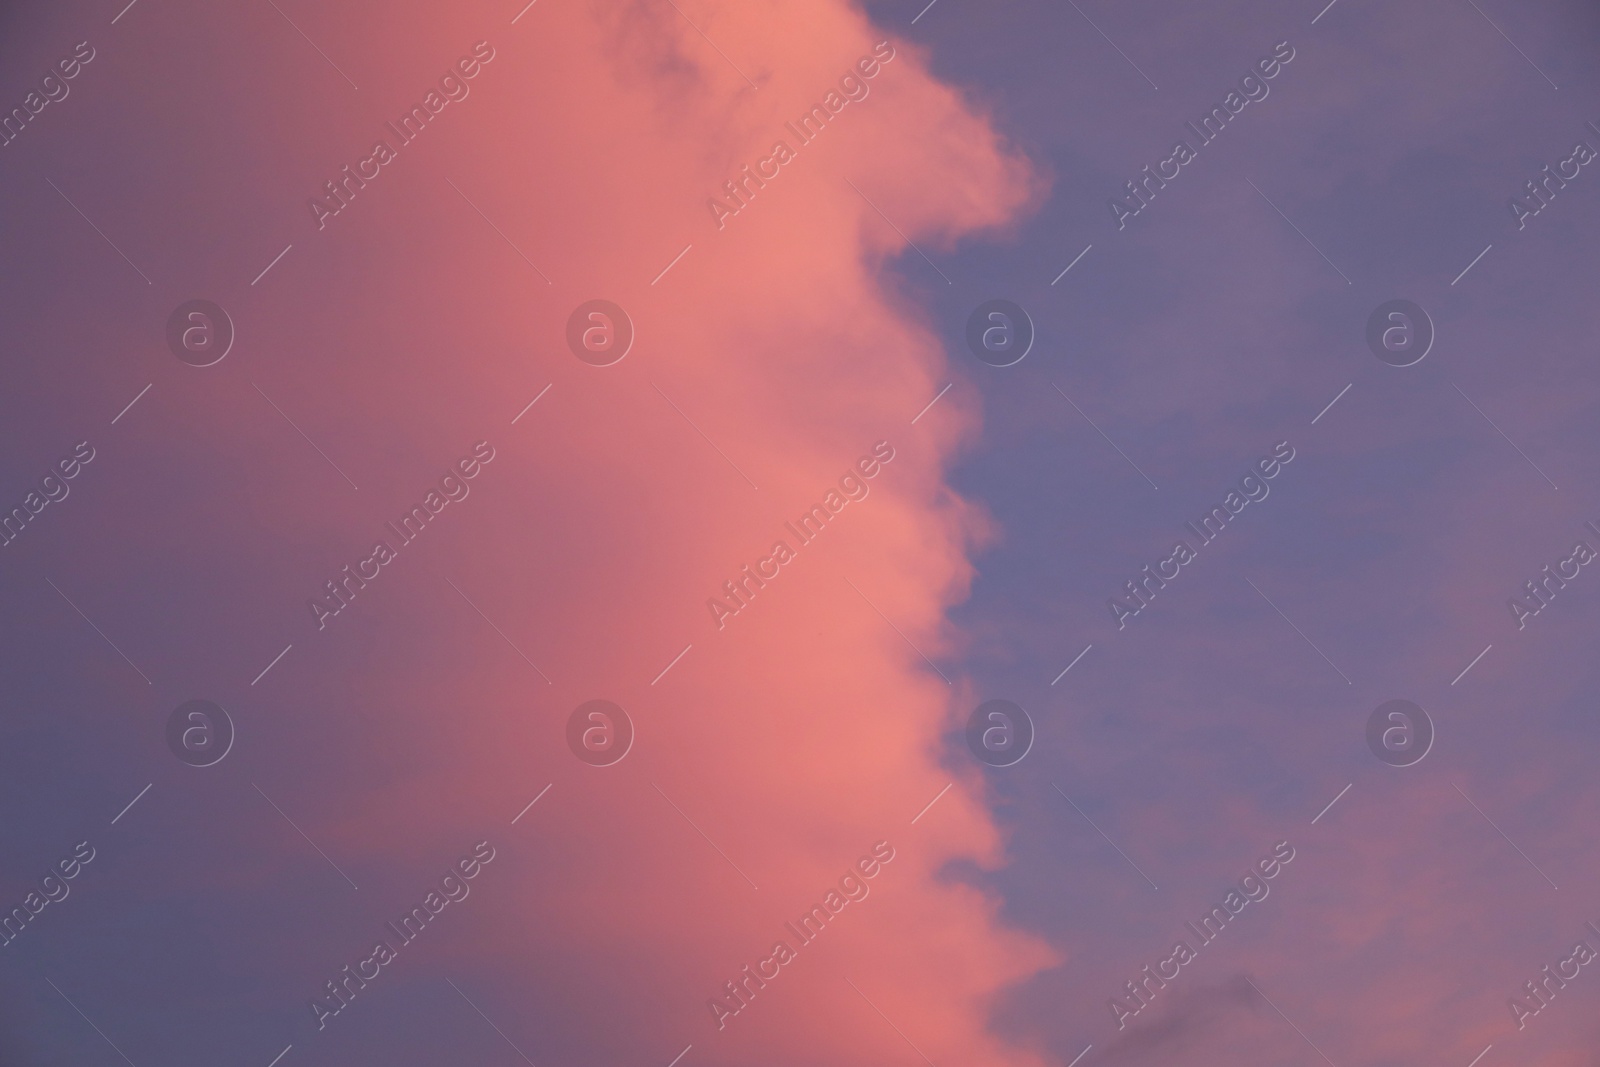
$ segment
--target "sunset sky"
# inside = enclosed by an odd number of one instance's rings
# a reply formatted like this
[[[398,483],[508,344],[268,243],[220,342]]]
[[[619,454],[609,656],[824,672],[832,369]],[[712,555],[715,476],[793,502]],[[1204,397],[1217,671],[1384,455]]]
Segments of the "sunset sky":
[[[1579,0],[1270,3],[701,0],[338,3],[69,0],[0,9],[0,186],[7,360],[0,364],[0,517],[0,1063],[26,1065],[572,1064],[707,1067],[1397,1065],[1587,1067],[1600,1052],[1600,860],[1595,859],[1600,520],[1594,235],[1600,228],[1600,18]],[[1033,345],[1011,366],[969,348],[969,318],[996,299],[1027,313]],[[1010,764],[969,744],[974,710],[992,700],[1023,708],[1032,747]],[[1399,300],[1424,356],[1374,348]]]

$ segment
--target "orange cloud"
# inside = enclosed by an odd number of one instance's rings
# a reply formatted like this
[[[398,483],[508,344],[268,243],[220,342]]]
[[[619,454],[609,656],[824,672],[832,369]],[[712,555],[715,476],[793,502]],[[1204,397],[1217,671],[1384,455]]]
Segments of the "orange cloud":
[[[1039,191],[1031,169],[959,95],[929,75],[919,49],[883,34],[843,3],[681,3],[604,14],[542,3],[493,41],[497,54],[432,142],[409,145],[393,181],[339,221],[336,251],[362,265],[335,283],[352,348],[382,347],[392,375],[375,380],[344,367],[318,371],[366,388],[367,443],[407,459],[387,476],[397,508],[480,436],[498,450],[433,544],[410,545],[384,592],[339,618],[338,668],[383,715],[384,747],[350,742],[381,782],[319,828],[344,854],[409,849],[485,824],[506,858],[482,876],[473,935],[446,942],[459,967],[495,965],[529,1012],[523,1033],[564,1027],[563,997],[581,1014],[586,981],[628,1003],[628,1031],[696,1047],[696,1062],[883,1064],[925,1053],[937,1062],[1042,1063],[988,1032],[988,1013],[1000,991],[1053,961],[1042,945],[1002,927],[992,898],[939,876],[951,860],[997,863],[1003,849],[975,774],[940,766],[941,736],[971,699],[923,660],[954,647],[943,616],[971,581],[967,552],[987,524],[944,484],[944,467],[979,415],[957,392],[912,426],[910,419],[944,386],[942,341],[884,278],[889,258],[1013,223]],[[880,840],[896,859],[722,1030],[707,1005]],[[611,768],[585,767],[564,746],[569,712],[595,696],[618,701],[638,728],[633,752]],[[565,351],[567,313],[596,296],[624,306],[638,335],[622,362],[594,368]],[[782,539],[795,555],[720,628],[706,601]],[[794,156],[721,227],[706,201],[785,138]],[[875,450],[880,468],[807,545],[787,529]],[[397,292],[417,291],[416,261],[441,264],[428,315],[391,316]],[[856,94],[803,146],[785,125],[833,93]],[[379,227],[405,227],[405,264],[387,263]],[[548,781],[552,792],[514,828],[503,822]],[[552,389],[513,427],[504,421],[548,381]],[[440,182],[454,180],[502,236]],[[441,582],[448,576],[474,600],[471,610]],[[430,417],[409,421],[382,413],[426,408]]]

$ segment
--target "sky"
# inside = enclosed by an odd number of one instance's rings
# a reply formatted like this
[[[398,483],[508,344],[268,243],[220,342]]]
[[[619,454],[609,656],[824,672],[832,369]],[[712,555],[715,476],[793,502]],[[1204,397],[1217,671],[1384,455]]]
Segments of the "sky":
[[[207,1064],[1006,1065],[1591,1065],[1600,1049],[1600,868],[1586,845],[1596,819],[1592,561],[1600,551],[1594,301],[1600,23],[1580,2],[1035,3],[646,0],[637,3],[69,1],[0,11],[0,312],[7,326],[0,403],[0,1063]]]

